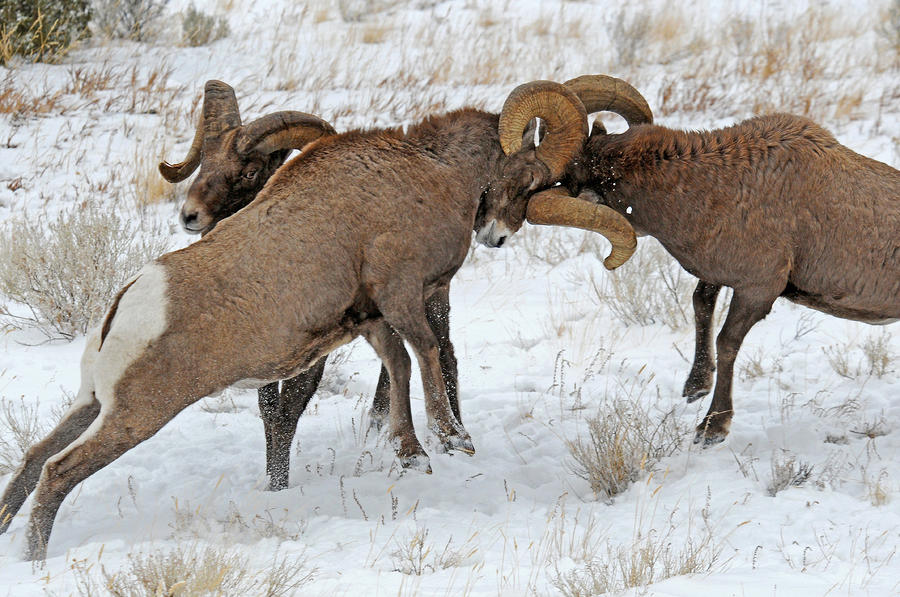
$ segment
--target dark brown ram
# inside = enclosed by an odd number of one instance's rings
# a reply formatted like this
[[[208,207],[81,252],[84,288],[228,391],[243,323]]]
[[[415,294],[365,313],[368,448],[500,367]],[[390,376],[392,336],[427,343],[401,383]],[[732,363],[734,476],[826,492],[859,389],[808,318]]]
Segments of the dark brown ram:
[[[533,202],[545,205],[585,190],[626,217],[636,231],[654,236],[686,270],[700,279],[693,297],[696,326],[696,348],[693,366],[683,391],[689,402],[708,394],[718,369],[712,403],[697,431],[696,441],[709,445],[725,439],[733,416],[732,385],[734,359],[748,330],[767,315],[779,296],[835,316],[873,324],[886,324],[900,319],[900,170],[851,151],[820,126],[805,118],[783,114],[760,116],[727,128],[698,132],[678,131],[651,124],[652,116],[645,100],[626,83],[605,76],[583,76],[564,84],[581,98],[588,113],[604,110],[620,112],[631,125],[623,134],[608,134],[599,126],[562,171],[546,164],[532,148],[519,149],[520,132],[533,115],[513,93],[501,116],[501,141],[510,156],[485,221],[481,237],[489,245],[506,239],[483,232],[491,228],[507,235],[516,231]],[[713,353],[711,321],[716,297],[722,285],[733,288],[733,297]],[[573,124],[572,132],[584,135],[586,121]],[[531,194],[561,180],[564,187]],[[610,105],[626,105],[625,111]]]

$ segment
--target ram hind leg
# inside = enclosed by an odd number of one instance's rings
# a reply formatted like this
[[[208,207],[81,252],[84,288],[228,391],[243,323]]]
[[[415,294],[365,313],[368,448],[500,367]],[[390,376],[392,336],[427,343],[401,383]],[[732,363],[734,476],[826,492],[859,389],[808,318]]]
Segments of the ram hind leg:
[[[290,462],[290,450],[296,431],[298,421],[318,387],[322,377],[327,356],[322,357],[310,369],[292,378],[282,381],[280,389],[278,382],[266,385],[258,389],[258,400],[261,417],[263,421],[266,441],[266,469],[269,479],[268,490],[279,491],[288,487]]]
[[[369,414],[370,418],[370,427],[378,432],[382,429],[389,416],[390,404],[390,391],[391,387],[390,378],[387,368],[382,364],[371,409]]]
[[[96,417],[100,410],[100,406],[90,389],[82,389],[78,397],[55,428],[41,441],[33,445],[26,453],[22,464],[14,473],[0,501],[0,533],[5,532],[26,499],[38,483],[42,468],[47,460],[78,438]]]
[[[45,558],[47,545],[58,509],[67,495],[83,480],[115,460],[127,451],[152,436],[185,407],[197,399],[193,397],[160,401],[156,392],[139,396],[136,388],[147,385],[136,379],[130,379],[128,383],[111,384],[116,392],[96,390],[97,399],[101,405],[99,414],[79,437],[45,463],[35,491],[33,507],[27,533],[27,557],[32,560]]]
[[[409,391],[411,368],[409,356],[400,337],[386,324],[380,324],[362,333],[381,359],[390,377],[389,437],[403,468],[411,468],[431,473],[429,458],[416,437],[411,413]]]
[[[717,296],[722,286],[705,282],[700,279],[693,294],[693,305],[695,321],[695,354],[692,368],[684,386],[683,395],[689,403],[696,401],[709,393],[713,385],[716,358],[713,345],[713,317]]]

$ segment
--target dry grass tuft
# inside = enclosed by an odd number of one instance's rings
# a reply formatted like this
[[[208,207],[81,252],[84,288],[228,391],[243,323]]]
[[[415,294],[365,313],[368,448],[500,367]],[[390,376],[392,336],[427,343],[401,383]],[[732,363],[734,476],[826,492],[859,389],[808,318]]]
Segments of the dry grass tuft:
[[[861,347],[868,365],[868,374],[881,378],[891,371],[890,367],[895,358],[891,346],[892,335],[887,329],[883,329],[877,332],[869,334],[863,342]]]
[[[611,593],[617,594],[630,588],[647,586],[665,579],[683,575],[709,573],[719,565],[724,546],[717,542],[710,532],[695,540],[690,538],[682,544],[674,544],[669,537],[650,532],[637,538],[633,544],[616,546],[607,545],[606,558],[597,557],[570,571],[558,574],[553,585],[566,597],[589,597]]]
[[[864,482],[868,499],[872,505],[878,507],[883,506],[891,501],[892,491],[889,481],[888,475],[886,470],[882,470],[877,474],[873,476],[864,475]]]
[[[62,113],[61,99],[63,92],[46,89],[33,91],[19,81],[15,71],[9,70],[0,85],[0,114],[5,114],[17,119],[52,113]]]
[[[115,597],[204,597],[212,595],[255,595],[269,597],[296,595],[299,590],[313,579],[315,570],[307,570],[305,558],[274,557],[271,565],[262,570],[252,567],[249,558],[243,554],[212,546],[180,545],[172,550],[147,553],[130,553],[125,567],[119,571],[111,572],[101,565],[102,580],[91,574],[91,567],[79,561],[73,566],[79,593],[86,596],[111,595]]]
[[[646,472],[651,472],[660,460],[677,452],[683,443],[686,431],[679,423],[673,411],[665,412],[661,418],[654,418],[634,396],[623,399],[605,400],[598,413],[587,419],[588,435],[567,441],[567,446],[574,460],[573,473],[588,482],[597,498],[608,502]]]
[[[584,524],[577,513],[569,529],[565,523],[565,511],[549,524],[544,540],[550,546],[542,555],[552,568],[548,573],[552,584],[564,597],[591,597],[604,594],[621,594],[629,589],[644,587],[673,577],[691,574],[706,574],[724,569],[730,559],[723,556],[730,533],[721,534],[712,522],[708,493],[706,506],[699,511],[699,523],[695,511],[689,508],[686,520],[679,520],[680,508],[673,509],[667,520],[657,521],[655,513],[659,498],[651,498],[650,510],[639,504],[634,523],[632,536],[618,543],[599,528],[594,515]],[[661,484],[650,494],[655,496],[662,488]]]
[[[791,453],[785,451],[780,455],[774,451],[771,463],[771,477],[766,489],[770,496],[775,497],[779,492],[792,486],[797,487],[801,486],[810,479],[814,467],[810,463],[799,460]]]
[[[691,299],[696,280],[681,268],[679,264],[654,240],[648,239],[641,242],[633,257],[625,265],[601,277],[590,276],[590,283],[595,297],[602,307],[607,308],[624,324],[645,326],[662,323],[674,331],[693,324]]]
[[[158,163],[168,155],[167,148],[164,143],[160,143],[158,151],[149,151],[146,145],[136,146],[133,160],[129,163],[132,173],[131,180],[130,193],[135,205],[144,206],[176,201],[178,197],[178,186],[167,181],[159,174]]]
[[[390,555],[394,570],[406,575],[420,576],[426,573],[462,566],[476,554],[478,549],[472,545],[473,534],[465,544],[458,547],[454,546],[452,536],[442,548],[428,541],[428,528],[419,527],[405,538],[395,540],[395,549]]]
[[[107,63],[97,67],[71,65],[66,70],[68,81],[64,89],[65,94],[77,95],[83,100],[89,100],[95,98],[98,93],[112,89],[119,83],[119,74],[115,68]]]

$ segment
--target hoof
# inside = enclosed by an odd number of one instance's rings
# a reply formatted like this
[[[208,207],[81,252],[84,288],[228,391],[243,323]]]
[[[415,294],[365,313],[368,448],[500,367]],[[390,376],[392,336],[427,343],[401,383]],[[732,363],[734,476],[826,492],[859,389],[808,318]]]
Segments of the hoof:
[[[691,390],[685,388],[683,395],[686,399],[686,403],[692,403],[708,395],[710,390],[709,388],[702,388]]]
[[[430,464],[430,459],[415,437],[410,438],[408,437],[399,436],[391,440],[391,444],[400,463],[403,469],[416,470],[430,475],[432,471]]]
[[[682,396],[686,398],[688,403],[692,403],[709,394],[713,385],[714,373],[715,369],[708,371],[701,369],[700,371],[692,370],[687,379],[684,386]]]
[[[701,429],[697,431],[693,443],[698,444],[702,443],[702,448],[707,448],[720,443],[724,441],[727,436],[727,433],[721,432],[712,432],[708,430],[705,431]]]
[[[475,455],[475,449],[471,438],[467,437],[456,436],[448,439],[443,445],[446,451],[455,451],[462,452],[470,456]]]
[[[402,467],[407,470],[415,470],[427,474],[432,474],[432,470],[429,457],[426,454],[422,453],[408,456],[398,456]]]
[[[442,450],[446,452],[453,451],[457,451],[465,453],[469,455],[474,455],[475,451],[474,445],[468,432],[459,424],[456,422],[450,432],[442,431],[435,423],[429,426],[430,431],[437,437]]]
[[[385,425],[386,416],[382,414],[377,414],[370,411],[368,427],[369,431],[376,435],[380,434]]]

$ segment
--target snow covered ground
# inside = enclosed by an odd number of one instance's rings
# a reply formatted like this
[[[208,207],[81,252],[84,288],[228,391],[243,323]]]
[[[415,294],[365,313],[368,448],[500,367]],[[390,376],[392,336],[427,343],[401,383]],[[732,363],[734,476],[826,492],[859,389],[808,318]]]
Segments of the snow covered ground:
[[[249,576],[288,568],[296,581],[310,574],[297,595],[591,595],[604,590],[651,595],[895,595],[900,593],[900,380],[897,326],[873,327],[829,317],[782,301],[749,334],[736,364],[734,424],[725,443],[703,450],[689,441],[709,399],[688,406],[680,396],[693,348],[689,278],[647,238],[632,262],[609,274],[596,257],[609,247],[583,232],[526,228],[500,251],[476,246],[451,286],[452,334],[458,356],[463,420],[478,450],[474,456],[440,454],[427,431],[417,370],[413,375],[413,413],[435,473],[400,473],[385,442],[367,430],[366,414],[380,366],[369,346],[358,340],[334,353],[316,398],[300,421],[287,491],[264,492],[264,441],[254,391],[234,390],[199,401],[148,440],[75,488],[59,512],[44,566],[21,561],[29,500],[0,541],[0,595],[96,595],[108,578],[125,578],[155,554],[214,553],[237,558]],[[93,202],[140,222],[138,233],[180,247],[194,240],[178,229],[175,215],[189,181],[172,190],[154,172],[159,159],[179,160],[191,141],[203,83],[214,77],[234,85],[245,121],[273,110],[296,109],[319,114],[340,129],[408,124],[428,114],[469,104],[496,111],[515,84],[541,77],[560,81],[585,73],[607,73],[627,79],[644,93],[662,125],[709,129],[772,109],[808,114],[858,152],[900,168],[900,56],[888,37],[891,2],[811,3],[770,0],[756,4],[705,0],[680,9],[658,0],[631,3],[530,1],[364,2],[200,1],[197,8],[228,17],[230,35],[197,49],[178,45],[183,0],[170,1],[168,23],[147,43],[94,39],[55,65],[17,64],[0,70],[0,221],[7,229],[23,214],[68,214]],[[14,442],[11,420],[52,424],[55,406],[77,391],[84,337],[50,341],[35,328],[7,326],[0,340],[1,447]],[[665,420],[670,449],[618,496],[600,500],[579,473],[569,446],[588,440],[590,419],[621,416],[622,408],[649,417],[646,430]],[[27,317],[27,307],[8,302],[9,311]],[[605,121],[618,131],[625,124],[611,116]]]

